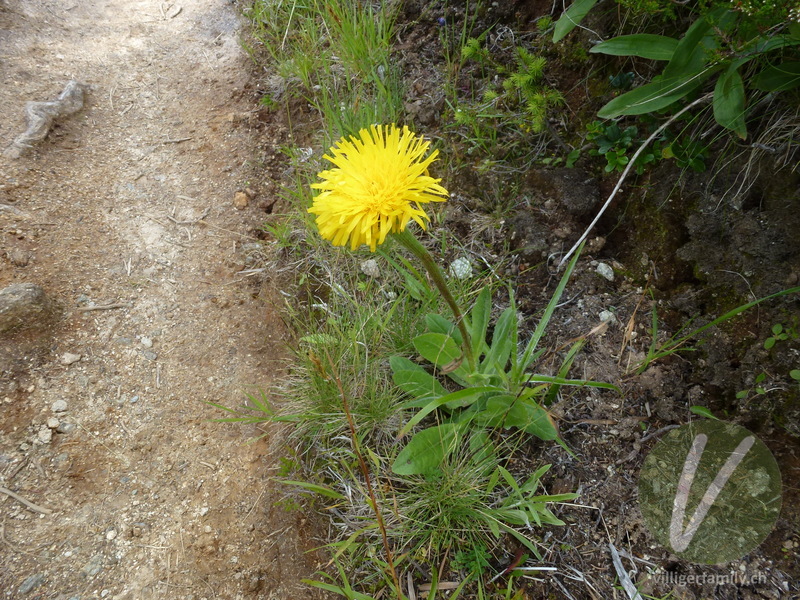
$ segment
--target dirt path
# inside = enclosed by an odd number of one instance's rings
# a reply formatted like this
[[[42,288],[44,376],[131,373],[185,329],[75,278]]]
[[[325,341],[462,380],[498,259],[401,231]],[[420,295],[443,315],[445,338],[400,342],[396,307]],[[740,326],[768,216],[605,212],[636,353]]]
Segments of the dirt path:
[[[303,538],[302,514],[280,508],[281,493],[269,481],[283,452],[279,437],[243,446],[250,429],[208,421],[221,415],[202,401],[239,405],[248,386],[268,384],[284,365],[283,326],[258,282],[243,274],[250,235],[261,219],[255,206],[234,208],[234,192],[258,184],[253,93],[248,92],[250,66],[236,38],[239,22],[234,8],[225,0],[198,0],[172,5],[152,0],[1,0],[0,5],[0,139],[3,148],[25,128],[23,113],[26,100],[54,100],[71,78],[89,85],[84,110],[58,123],[46,141],[18,161],[0,157],[0,203],[16,207],[1,212],[0,288],[19,282],[35,282],[63,307],[62,315],[47,331],[0,339],[0,484],[53,513],[41,515],[0,493],[0,598],[312,598],[299,581],[317,566],[305,551],[319,542]],[[126,305],[108,310],[81,310],[110,303]]]

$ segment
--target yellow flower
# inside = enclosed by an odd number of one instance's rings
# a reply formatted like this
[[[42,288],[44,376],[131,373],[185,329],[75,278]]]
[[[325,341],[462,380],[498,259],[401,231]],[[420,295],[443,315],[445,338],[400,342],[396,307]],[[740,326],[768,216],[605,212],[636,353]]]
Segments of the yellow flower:
[[[403,232],[411,218],[424,229],[429,218],[420,204],[444,201],[448,193],[439,183],[441,179],[429,177],[428,167],[437,158],[438,150],[424,158],[430,143],[415,135],[405,126],[401,130],[393,124],[386,126],[372,126],[370,130],[362,129],[358,137],[342,138],[330,151],[332,155],[323,156],[336,167],[319,173],[322,182],[311,184],[312,188],[320,190],[308,212],[315,215],[320,235],[339,247],[348,244],[354,250],[365,243],[373,252],[390,232]]]

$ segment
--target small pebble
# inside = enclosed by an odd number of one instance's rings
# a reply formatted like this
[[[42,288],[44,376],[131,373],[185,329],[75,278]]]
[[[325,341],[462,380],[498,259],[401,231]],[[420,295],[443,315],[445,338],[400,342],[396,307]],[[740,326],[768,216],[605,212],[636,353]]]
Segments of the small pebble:
[[[246,208],[249,203],[249,199],[246,193],[241,191],[237,191],[234,195],[233,202],[234,207],[238,210],[242,210]]]
[[[45,579],[44,574],[40,573],[32,575],[25,579],[18,589],[18,594],[26,594],[43,583]]]
[[[60,423],[57,428],[56,431],[61,434],[67,434],[71,433],[77,429],[77,425],[73,423]]]
[[[52,411],[57,413],[66,411],[68,406],[65,400],[61,399],[54,402],[51,406]]]
[[[138,402],[139,398],[139,396],[137,395],[135,396],[134,396],[130,399],[130,403],[134,403]]]
[[[65,353],[62,357],[61,362],[65,365],[71,365],[81,360],[81,355],[72,353]]]
[[[117,534],[116,530],[112,529],[106,533],[106,539],[110,541],[115,539],[117,536]]]
[[[599,317],[602,322],[614,322],[616,319],[615,315],[612,311],[604,310],[599,313]]]
[[[52,438],[52,430],[46,426],[43,425],[37,433],[37,440],[43,444],[47,444],[51,442]]]
[[[98,574],[102,570],[103,562],[103,555],[99,554],[92,557],[87,564],[83,566],[82,572],[85,576],[90,577]]]
[[[60,422],[57,418],[53,417],[49,417],[47,420],[47,424],[48,428],[53,429],[59,428]]]
[[[141,340],[142,345],[146,348],[150,348],[153,346],[153,342],[150,338],[146,337],[142,337]]]
[[[604,278],[610,281],[614,281],[614,272],[612,268],[608,264],[600,262],[596,267],[596,272]]]
[[[157,358],[157,353],[148,350],[143,352],[144,357],[149,360],[154,362]]]

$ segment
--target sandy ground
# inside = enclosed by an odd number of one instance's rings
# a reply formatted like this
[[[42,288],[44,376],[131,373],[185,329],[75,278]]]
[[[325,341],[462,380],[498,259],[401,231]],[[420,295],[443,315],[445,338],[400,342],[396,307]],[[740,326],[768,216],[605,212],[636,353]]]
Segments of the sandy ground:
[[[285,331],[275,307],[277,293],[243,272],[260,217],[256,198],[235,197],[236,191],[259,187],[259,166],[254,159],[257,142],[250,64],[238,41],[239,20],[234,6],[224,0],[195,0],[175,5],[151,0],[3,0],[0,4],[0,146],[6,147],[25,127],[25,102],[54,100],[70,79],[87,85],[86,104],[80,112],[57,122],[46,140],[20,159],[0,158],[0,205],[13,208],[0,211],[0,288],[25,281],[40,285],[62,310],[47,329],[23,331],[0,340],[0,485],[49,512],[43,514],[0,492],[0,596],[4,598],[314,598],[300,582],[318,567],[302,514],[282,501],[285,492],[271,481],[286,451],[277,432],[247,446],[255,428],[211,422],[222,414],[203,402],[241,405],[245,391],[268,385],[285,368]]]

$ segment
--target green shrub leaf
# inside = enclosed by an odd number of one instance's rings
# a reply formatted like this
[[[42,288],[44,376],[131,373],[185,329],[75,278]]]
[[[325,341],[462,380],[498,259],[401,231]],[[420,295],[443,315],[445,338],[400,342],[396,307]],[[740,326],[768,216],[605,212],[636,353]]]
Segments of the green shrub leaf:
[[[767,67],[757,74],[753,80],[753,86],[761,91],[774,92],[784,91],[796,88],[800,86],[800,61],[785,61],[776,65]]]

